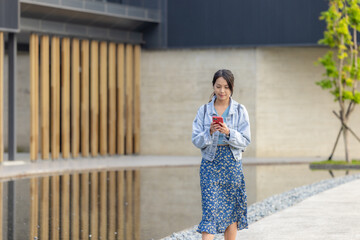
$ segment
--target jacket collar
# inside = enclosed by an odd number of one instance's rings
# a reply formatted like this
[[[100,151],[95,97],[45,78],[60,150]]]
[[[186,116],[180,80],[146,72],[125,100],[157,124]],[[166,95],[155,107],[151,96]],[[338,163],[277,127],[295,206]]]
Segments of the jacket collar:
[[[212,116],[216,116],[217,114],[215,110],[214,103],[216,98],[218,98],[215,96],[217,95],[213,96],[212,100],[208,103],[209,108],[209,112]],[[234,114],[235,112],[235,102],[232,98],[231,96],[230,98],[230,104],[229,115]]]

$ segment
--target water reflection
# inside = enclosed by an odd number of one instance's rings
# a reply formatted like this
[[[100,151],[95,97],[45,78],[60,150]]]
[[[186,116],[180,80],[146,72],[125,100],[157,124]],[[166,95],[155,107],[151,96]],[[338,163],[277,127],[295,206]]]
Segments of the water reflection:
[[[15,239],[126,239],[140,239],[140,170],[125,170],[123,171],[106,171],[86,173],[67,174],[59,176],[44,177],[21,180],[16,181],[16,197],[15,206],[17,218],[15,226]],[[5,240],[7,235],[5,231],[4,238]]]
[[[116,239],[135,240],[159,239],[192,226],[199,223],[201,216],[201,202],[198,165],[190,167],[165,167],[143,168],[136,170],[88,172],[43,177],[28,179],[20,179],[15,182],[16,187],[15,202],[15,239]],[[308,164],[287,164],[283,165],[244,165],[244,172],[246,180],[249,205],[273,195],[296,187],[313,183],[331,177],[328,171],[310,171]],[[0,209],[3,219],[0,223],[1,236],[6,240],[8,235],[8,219],[7,184],[1,182],[0,187],[1,200]],[[345,175],[345,171],[334,171],[335,177]],[[359,173],[351,170],[350,174]]]

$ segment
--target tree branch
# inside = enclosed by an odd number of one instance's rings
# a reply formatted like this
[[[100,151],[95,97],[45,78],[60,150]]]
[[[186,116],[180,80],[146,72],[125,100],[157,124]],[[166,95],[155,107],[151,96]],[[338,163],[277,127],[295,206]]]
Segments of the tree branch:
[[[356,139],[360,142],[360,138],[354,133],[352,129],[349,128],[347,124],[342,121],[341,120],[341,118],[336,111],[333,110],[333,112],[338,119],[340,120],[343,127],[344,127],[351,132]]]

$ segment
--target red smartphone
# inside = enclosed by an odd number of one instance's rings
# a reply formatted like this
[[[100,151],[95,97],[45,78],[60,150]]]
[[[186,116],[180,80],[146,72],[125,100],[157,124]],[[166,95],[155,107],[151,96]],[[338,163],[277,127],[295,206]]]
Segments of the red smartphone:
[[[212,121],[218,124],[221,122],[222,124],[223,122],[223,118],[218,116],[213,116],[212,119]]]

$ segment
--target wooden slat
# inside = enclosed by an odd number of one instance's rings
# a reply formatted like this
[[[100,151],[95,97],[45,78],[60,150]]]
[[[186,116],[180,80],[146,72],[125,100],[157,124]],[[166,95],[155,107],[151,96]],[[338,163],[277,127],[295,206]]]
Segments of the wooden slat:
[[[51,154],[53,159],[57,159],[59,157],[60,143],[60,103],[60,60],[59,62],[60,57],[60,53],[59,38],[54,36],[51,40]]]
[[[99,214],[98,213],[98,173],[96,172],[92,172],[94,173],[91,173],[91,207],[90,211],[91,209],[90,215],[91,213],[90,224],[90,234],[92,237],[92,239],[98,239],[98,223],[99,225],[98,218]]]
[[[140,170],[134,170],[133,174],[134,174],[134,217],[134,231],[135,237],[134,235],[134,240],[140,240]]]
[[[3,184],[4,183],[0,182],[0,197],[1,195],[0,200],[0,217],[1,215],[0,220],[0,240],[4,239],[3,238],[3,217],[2,219],[3,213],[3,196],[2,198],[3,194]],[[1,39],[1,35],[0,37]]]
[[[107,116],[108,112],[107,105],[107,72],[107,43],[105,42],[101,42],[100,45],[100,154],[103,155],[107,154],[107,140],[108,142],[107,135]]]
[[[68,174],[64,174],[61,178],[62,182],[61,183],[61,231],[61,239],[64,240],[70,239],[70,175]]]
[[[124,150],[125,142],[124,143],[125,136],[124,124],[125,120],[124,112],[125,106],[125,90],[124,69],[124,44],[118,44],[117,49],[117,153],[121,155],[125,153],[125,148]]]
[[[41,180],[41,195],[40,204],[41,208],[40,215],[41,213],[40,226],[40,239],[44,239],[45,240],[49,239],[49,191],[50,187],[49,186],[49,181],[50,183],[49,177],[43,177]]]
[[[81,239],[88,239],[89,235],[89,173],[83,173],[81,176]]]
[[[99,99],[98,80],[99,82],[98,50],[98,42],[96,41],[92,41],[91,44],[91,87],[90,85],[91,91],[90,97],[91,101],[90,104],[91,104],[90,108],[91,114],[91,152],[92,156],[97,156],[98,154],[98,132],[99,112],[99,108],[98,103]]]
[[[133,240],[134,236],[133,216],[133,177],[132,170],[128,170],[125,172],[126,178],[126,219],[125,226],[126,224],[126,240]]]
[[[108,63],[109,67],[108,73],[109,71],[109,82],[108,86],[109,96],[109,141],[108,139],[109,145],[109,154],[112,155],[116,154],[116,44],[114,43],[110,43],[109,46],[109,59]]]
[[[4,146],[3,135],[3,104],[4,98],[3,91],[4,71],[4,36],[3,32],[0,32],[0,163],[4,162],[3,161],[4,149],[3,144]],[[0,223],[2,223],[2,220],[0,220]],[[1,229],[0,232],[2,231]]]
[[[62,105],[61,124],[62,136],[61,140],[62,152],[62,158],[69,158],[70,148],[70,38],[62,38],[62,44],[61,48],[62,52],[62,59],[61,57],[62,63],[61,65],[62,69],[61,73],[62,81],[61,79],[62,91]]]
[[[49,159],[49,144],[50,140],[49,135],[49,114],[50,110],[49,106],[50,98],[49,88],[50,82],[49,73],[50,75],[49,66],[50,68],[49,57],[49,36],[45,35],[41,37],[41,67],[40,65],[41,71],[41,135],[42,145],[41,149],[42,153],[42,159]]]
[[[117,172],[117,226],[118,240],[123,239],[124,239],[125,235],[125,213],[124,202],[125,190],[124,171],[122,170]]]
[[[53,176],[51,179],[51,236],[50,240],[58,240],[60,236],[60,201],[59,197],[60,197],[59,193],[60,187],[60,177],[58,176]]]
[[[106,171],[102,171],[101,173],[100,171],[100,239],[108,239],[107,236],[107,173]]]
[[[109,171],[109,186],[108,190],[109,196],[109,203],[108,212],[109,220],[108,224],[109,228],[108,233],[108,239],[111,240],[115,240],[117,235],[116,232],[116,185],[116,173],[115,171],[111,171],[110,173]]]
[[[36,161],[38,157],[38,113],[38,91],[39,81],[38,77],[39,75],[38,70],[39,72],[38,63],[38,36],[35,34],[30,34],[30,44],[29,42],[30,49],[30,102],[31,112],[30,123],[31,127],[30,146],[30,157],[31,161]]]
[[[125,91],[126,97],[126,154],[132,154],[133,152],[133,46],[129,44],[127,45],[126,46],[126,60],[125,64],[126,66],[126,70],[125,74],[126,76],[126,93]]]
[[[38,208],[39,204],[38,199],[39,197],[38,192],[38,181],[36,178],[32,178],[31,180],[30,178],[30,185],[31,207],[30,212],[31,210],[30,219],[30,240],[38,238],[38,223],[39,225],[38,218]]]
[[[71,239],[79,239],[80,237],[80,214],[79,216],[80,211],[79,206],[80,208],[80,198],[79,191],[80,189],[79,174],[76,173],[71,176],[72,179],[71,184],[72,185],[71,190]]]
[[[80,137],[80,110],[81,112],[80,105],[80,58],[79,39],[73,39],[72,42],[71,57],[72,55],[71,64],[72,62],[71,75],[71,85],[72,83],[71,92],[72,98],[71,117],[71,125],[72,148],[71,146],[72,157],[77,158],[79,153]]]
[[[141,53],[141,49],[140,45],[135,45],[134,50],[134,153],[139,155],[140,151],[140,73]]]
[[[81,152],[83,157],[87,157],[89,154],[89,40],[82,40],[81,45]]]

